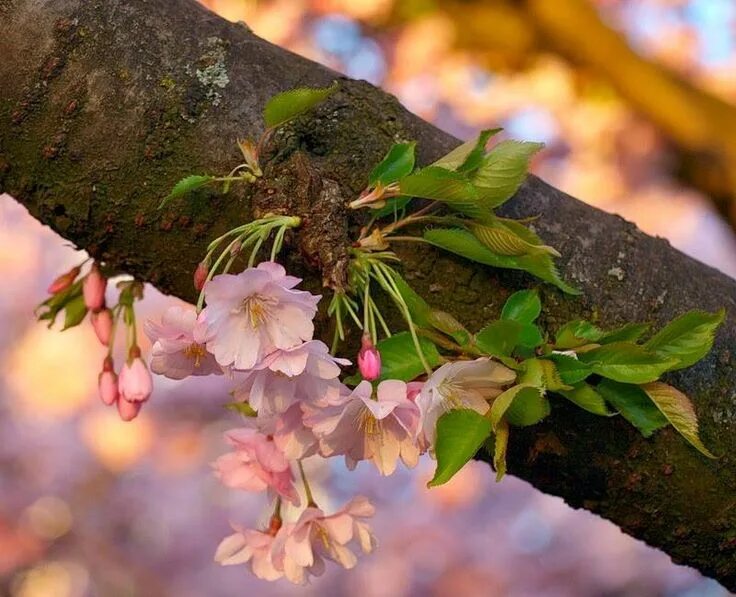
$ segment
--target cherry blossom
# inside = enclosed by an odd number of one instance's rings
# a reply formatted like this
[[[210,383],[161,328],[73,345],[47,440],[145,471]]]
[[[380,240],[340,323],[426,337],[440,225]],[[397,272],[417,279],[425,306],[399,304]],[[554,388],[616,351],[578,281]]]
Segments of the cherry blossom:
[[[208,350],[213,353],[221,366],[231,365],[236,369],[247,370],[256,366],[267,356],[276,350],[287,350],[311,339],[314,331],[313,319],[320,297],[307,292],[292,289],[302,280],[287,275],[282,266],[273,262],[263,262],[255,268],[250,268],[237,275],[225,274],[216,276],[203,288],[207,305],[200,315]]]
[[[420,415],[418,407],[408,396],[407,383],[397,380],[385,380],[378,385],[375,397],[371,383],[364,380],[347,396],[337,404],[309,410],[305,422],[320,440],[320,451],[325,457],[343,454],[349,468],[353,469],[360,460],[371,460],[383,476],[394,473],[399,457],[408,468],[416,465],[420,452],[416,439]]]
[[[421,430],[430,444],[434,444],[437,421],[441,415],[450,410],[466,408],[485,414],[490,407],[488,401],[502,393],[504,387],[510,385],[516,378],[515,372],[502,364],[485,357],[471,361],[455,361],[442,365],[428,378],[415,402],[421,411]]]
[[[234,527],[235,533],[222,540],[215,553],[215,561],[225,566],[247,563],[253,574],[259,578],[271,581],[279,579],[283,576],[283,572],[275,568],[272,559],[272,549],[275,537],[271,530],[263,531]]]
[[[343,508],[327,517],[321,509],[313,505],[306,508],[295,523],[283,525],[277,534],[272,546],[272,560],[275,567],[284,573],[287,579],[296,584],[304,584],[308,579],[308,575],[320,576],[325,569],[324,560],[332,560],[347,569],[353,568],[357,562],[357,557],[349,546],[355,542],[364,553],[371,553],[375,546],[375,540],[365,519],[372,517],[376,509],[365,497],[359,496],[347,503]]]
[[[130,355],[128,360],[122,368],[118,380],[118,386],[120,397],[131,403],[144,402],[148,400],[152,392],[152,380],[151,375],[140,355],[140,349],[134,346],[130,351]]]
[[[213,355],[207,352],[203,340],[199,335],[201,330],[196,326],[197,316],[194,307],[172,306],[164,313],[160,324],[150,320],[145,323],[145,331],[153,343],[150,363],[152,372],[173,379],[182,379],[191,375],[200,376],[215,374],[222,374],[222,369],[217,363]]]
[[[246,373],[234,391],[234,397],[240,401],[247,401],[253,409],[266,416],[285,412],[293,403],[300,402],[320,404],[328,404],[340,399],[341,384],[338,379],[341,365],[349,365],[350,361],[332,357],[327,346],[320,341],[313,340],[287,350],[277,350],[268,356],[252,370]]]
[[[294,478],[287,458],[275,443],[273,437],[249,427],[245,427],[228,431],[225,435],[227,441],[233,447],[233,451],[219,457],[213,464],[216,474],[224,485],[231,488],[255,492],[269,490],[298,506],[300,500],[293,482]]]

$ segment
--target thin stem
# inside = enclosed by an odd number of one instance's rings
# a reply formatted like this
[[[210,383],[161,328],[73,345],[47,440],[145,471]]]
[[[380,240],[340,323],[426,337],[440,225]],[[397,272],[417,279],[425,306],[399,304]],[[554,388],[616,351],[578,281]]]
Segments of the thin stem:
[[[307,507],[318,507],[313,497],[312,491],[307,479],[301,459],[297,461],[307,500]]]
[[[114,345],[116,334],[118,327],[118,323],[122,307],[119,303],[111,310],[112,320],[112,325],[110,338],[108,348],[108,357],[112,357],[112,354],[114,349]]]

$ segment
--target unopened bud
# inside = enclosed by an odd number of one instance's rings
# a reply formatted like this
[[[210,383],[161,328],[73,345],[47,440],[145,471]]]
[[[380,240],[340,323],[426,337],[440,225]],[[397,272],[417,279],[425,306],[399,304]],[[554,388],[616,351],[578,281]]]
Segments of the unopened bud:
[[[207,279],[208,273],[208,265],[203,261],[198,264],[193,276],[194,286],[197,291],[201,291],[205,284]]]
[[[111,340],[113,321],[111,310],[106,308],[96,312],[92,312],[90,316],[92,325],[96,335],[101,344],[108,347]]]
[[[113,404],[117,401],[119,396],[117,375],[115,373],[112,358],[108,356],[103,363],[103,369],[98,378],[98,387],[100,397],[103,403],[109,406]]]
[[[136,418],[142,407],[142,402],[131,402],[125,399],[121,396],[117,402],[118,413],[121,419],[125,422],[129,422]]]
[[[83,286],[83,294],[85,304],[90,311],[97,311],[103,308],[105,304],[105,293],[107,282],[106,278],[102,275],[96,264],[93,264],[91,270],[84,279]]]
[[[362,344],[357,359],[359,370],[363,378],[368,381],[372,381],[376,379],[380,376],[381,368],[381,358],[378,350],[373,343],[369,334],[364,334],[361,343]]]
[[[80,267],[75,267],[67,272],[57,277],[49,286],[46,291],[50,294],[57,294],[65,290],[71,286],[80,272]]]

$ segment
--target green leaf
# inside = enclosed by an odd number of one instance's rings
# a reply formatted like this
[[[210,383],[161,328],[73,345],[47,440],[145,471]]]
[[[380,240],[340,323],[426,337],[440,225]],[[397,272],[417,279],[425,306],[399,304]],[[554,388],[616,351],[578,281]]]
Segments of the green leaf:
[[[400,196],[387,198],[384,206],[371,212],[371,215],[377,219],[391,215],[397,218],[407,206],[411,200],[411,197]]]
[[[494,445],[493,466],[496,472],[496,482],[500,482],[506,472],[506,458],[509,436],[509,425],[502,419],[495,430]]]
[[[263,115],[266,127],[270,129],[279,126],[309,110],[326,99],[337,90],[338,84],[336,80],[331,86],[324,88],[307,88],[307,87],[292,89],[278,94],[269,99],[265,106]]]
[[[391,379],[397,379],[409,382],[425,372],[410,333],[406,332],[401,332],[376,343],[381,356],[382,364],[380,380]],[[435,345],[426,338],[419,337],[420,345],[426,360],[431,367],[436,367],[440,362],[440,355]]]
[[[421,327],[428,328],[432,327],[431,320],[432,309],[426,301],[406,282],[402,276],[395,272],[393,279],[400,294],[406,303],[414,323]]]
[[[185,195],[215,180],[215,177],[210,175],[190,175],[179,180],[174,186],[169,194],[160,202],[158,209],[162,208],[171,200]]]
[[[462,346],[467,345],[470,341],[471,335],[465,327],[453,316],[449,313],[439,310],[434,309],[430,311],[429,322],[432,327],[451,337]]]
[[[592,367],[586,363],[578,359],[568,355],[552,353],[542,357],[555,363],[558,372],[563,383],[570,385],[574,385],[582,381],[588,377],[593,373]]]
[[[716,458],[704,445],[699,436],[699,427],[696,413],[690,400],[686,395],[670,385],[660,382],[656,382],[642,385],[642,389],[671,424],[693,447],[709,458]]]
[[[430,244],[461,256],[472,261],[495,267],[524,270],[556,286],[568,294],[579,294],[579,291],[562,281],[551,258],[548,254],[541,254],[518,256],[505,256],[496,254],[486,247],[472,234],[466,230],[457,228],[451,229],[426,229],[423,236]]]
[[[491,323],[476,334],[475,341],[476,345],[486,354],[494,356],[510,356],[518,346],[533,348],[542,343],[542,338],[538,328],[532,324],[525,324],[511,320],[499,320]]]
[[[416,142],[394,144],[383,159],[372,171],[369,176],[369,183],[372,187],[379,183],[386,186],[408,175],[413,171],[415,163],[415,150]]]
[[[64,325],[61,330],[63,331],[78,325],[83,321],[87,313],[87,308],[82,294],[79,294],[65,304],[64,309],[65,314]]]
[[[561,255],[551,246],[531,244],[515,233],[509,230],[505,227],[492,225],[486,223],[482,224],[471,223],[469,227],[471,231],[476,237],[482,243],[492,251],[500,255],[519,256],[540,253],[547,253],[556,257]]]
[[[473,410],[468,409],[450,410],[442,415],[437,422],[437,430],[435,448],[435,454],[437,461],[437,465],[434,477],[428,482],[429,487],[441,485],[448,481],[476,454],[490,434],[491,430],[491,424],[489,420]]]
[[[614,342],[625,341],[636,342],[651,326],[647,323],[630,323],[611,331],[605,332],[598,340],[601,344],[605,344]]]
[[[487,129],[480,132],[475,142],[475,144],[465,157],[465,159],[455,168],[451,168],[459,172],[467,174],[475,171],[482,165],[486,152],[486,146],[490,138],[503,129],[497,128],[495,129]]]
[[[231,402],[224,405],[227,409],[241,414],[247,417],[256,417],[258,413],[255,409],[252,408],[249,403],[245,402]]]
[[[609,380],[603,380],[596,386],[596,390],[627,420],[641,432],[644,437],[650,437],[653,432],[664,427],[668,424],[668,420],[655,405],[640,386],[632,384],[621,383]]]
[[[493,207],[497,207],[513,196],[526,178],[531,157],[545,146],[541,143],[524,142],[509,140],[497,144],[485,157],[482,164],[472,179],[473,183],[478,187],[479,195]]]
[[[591,365],[594,373],[615,381],[640,384],[654,381],[676,364],[677,360],[653,353],[636,344],[625,342],[617,342],[605,345],[580,354],[578,359]]]
[[[502,130],[502,129],[483,130],[476,139],[468,141],[460,145],[432,164],[432,166],[440,166],[449,170],[456,170],[463,164],[468,161],[470,155],[475,152],[480,146],[485,154],[485,146],[489,138]]]
[[[558,330],[555,340],[555,347],[559,349],[572,349],[592,343],[596,343],[603,337],[605,333],[592,323],[584,320],[575,320],[564,325]]]
[[[722,309],[714,314],[702,311],[691,311],[682,315],[674,320],[644,344],[647,349],[663,356],[673,358],[676,362],[671,369],[681,369],[692,365],[704,357],[712,348],[715,333],[725,316],[725,310]]]
[[[83,280],[81,279],[75,282],[65,290],[51,296],[45,301],[39,305],[36,311],[39,321],[47,320],[49,329],[54,323],[59,313],[66,308],[66,306],[82,297],[82,288]]]
[[[541,303],[537,290],[522,290],[514,293],[507,299],[501,313],[501,319],[507,320],[511,320],[529,324],[533,323],[541,313]]]
[[[436,166],[430,166],[417,171],[403,178],[399,183],[399,187],[401,194],[444,202],[452,209],[458,211],[475,218],[480,218],[490,212],[480,202],[476,191],[472,184],[462,175]]]
[[[583,409],[594,414],[602,416],[611,416],[614,414],[608,408],[603,397],[588,383],[583,382],[568,390],[555,390],[558,393]]]
[[[498,428],[499,423],[507,412],[512,404],[518,397],[522,400],[534,400],[535,395],[540,393],[540,389],[529,384],[518,384],[505,391],[494,399],[488,414],[490,420],[494,431]]]
[[[505,413],[505,418],[511,426],[528,426],[536,424],[550,414],[550,406],[549,402],[540,388],[526,388],[517,393],[507,409]]]

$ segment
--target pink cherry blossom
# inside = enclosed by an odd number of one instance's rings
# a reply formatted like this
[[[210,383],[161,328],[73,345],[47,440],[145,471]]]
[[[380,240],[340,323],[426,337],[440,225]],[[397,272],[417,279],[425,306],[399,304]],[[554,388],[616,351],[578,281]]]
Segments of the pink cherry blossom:
[[[416,439],[419,422],[419,409],[408,397],[407,383],[397,380],[386,380],[379,384],[374,398],[372,385],[366,381],[361,382],[350,394],[339,403],[316,409],[309,409],[305,422],[320,440],[320,451],[326,457],[343,454],[349,468],[354,468],[358,461],[371,459],[381,474],[388,475],[394,473],[399,457],[408,468],[416,465],[420,452]]]
[[[117,407],[120,418],[125,422],[129,422],[136,418],[142,408],[143,402],[131,402],[120,396],[117,401]]]
[[[288,350],[312,338],[314,328],[312,320],[315,314],[320,297],[305,291],[294,290],[300,279],[287,275],[283,267],[273,262],[264,262],[237,275],[226,274],[215,276],[204,288],[207,306],[200,315],[208,350],[214,354],[218,363],[224,367],[232,365],[235,369],[248,370],[256,366],[267,356],[276,350]]]
[[[255,576],[262,579],[272,581],[283,577],[283,572],[275,568],[272,559],[272,547],[275,539],[274,535],[270,530],[264,531],[234,527],[235,533],[223,539],[216,551],[214,560],[224,566],[235,565],[247,563]]]
[[[171,306],[164,313],[160,324],[149,320],[145,323],[145,331],[153,343],[150,363],[152,372],[173,379],[182,379],[191,375],[200,376],[215,374],[222,374],[222,369],[217,363],[213,355],[208,352],[200,335],[200,329],[197,325],[197,316],[194,307]]]
[[[252,428],[246,427],[229,431],[225,435],[227,441],[233,447],[233,451],[219,457],[213,465],[216,474],[223,484],[230,488],[256,492],[269,490],[297,505],[300,500],[294,484],[294,479],[288,459],[275,443],[272,437]]]
[[[311,506],[304,510],[296,522],[282,526],[277,534],[272,546],[272,560],[275,568],[283,572],[287,579],[296,584],[304,584],[308,579],[308,575],[320,576],[323,572],[325,559],[334,561],[347,569],[354,567],[358,559],[349,546],[355,542],[364,553],[369,553],[375,548],[375,540],[365,519],[372,517],[375,511],[374,506],[364,497],[359,496],[355,498],[334,514],[326,516],[323,511],[315,506]]]
[[[283,413],[266,416],[260,414],[256,417],[246,419],[243,426],[258,430],[264,434],[273,438],[273,442],[288,460],[296,460],[314,455],[317,451],[318,441],[311,429],[304,424],[304,415],[300,404],[295,403]]]
[[[261,415],[270,415],[284,412],[293,404],[300,402],[316,404],[328,404],[340,399],[341,384],[338,379],[341,365],[349,365],[350,361],[332,357],[327,346],[319,340],[312,340],[287,350],[277,350],[268,356],[252,370],[247,371],[233,393],[236,400],[245,401]]]
[[[103,308],[105,301],[105,293],[107,282],[106,278],[100,272],[96,264],[93,264],[91,270],[84,279],[82,288],[84,301],[87,308],[93,312]]]
[[[376,379],[380,376],[381,368],[381,357],[379,352],[372,342],[370,335],[364,334],[362,338],[361,345],[357,360],[360,373],[365,380],[372,381]]]
[[[486,357],[482,357],[473,361],[456,361],[444,364],[433,373],[425,383],[416,401],[421,413],[421,429],[429,443],[434,444],[437,421],[442,414],[454,409],[472,409],[484,415],[490,407],[488,401],[502,393],[504,387],[514,382],[516,375],[514,371],[503,365]]]
[[[113,325],[113,320],[111,311],[105,308],[90,314],[91,322],[96,335],[100,343],[104,346],[109,346],[111,338]]]
[[[119,392],[118,387],[118,381],[117,376],[114,371],[114,365],[111,357],[107,356],[103,363],[103,369],[98,378],[98,387],[100,397],[103,403],[109,406],[115,403],[118,399]]]
[[[152,380],[151,375],[140,355],[140,350],[136,347],[130,350],[131,354],[129,359],[122,368],[118,380],[118,386],[120,397],[129,402],[144,402],[148,400],[152,392]]]

